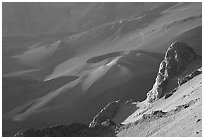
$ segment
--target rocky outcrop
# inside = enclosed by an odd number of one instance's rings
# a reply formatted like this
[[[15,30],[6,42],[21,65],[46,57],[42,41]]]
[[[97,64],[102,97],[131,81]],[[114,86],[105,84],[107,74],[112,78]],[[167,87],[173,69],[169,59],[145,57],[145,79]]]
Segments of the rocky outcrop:
[[[194,70],[191,74],[187,75],[184,77],[182,77],[178,78],[178,85],[180,86],[185,83],[187,82],[196,76],[200,74],[202,74],[202,68],[200,68],[195,70]],[[164,98],[166,99],[173,95],[173,93],[177,91],[178,87],[174,88],[172,91],[165,93]]]
[[[59,125],[42,129],[41,130],[31,129],[27,129],[19,132],[14,135],[16,137],[89,137],[106,136],[112,136],[114,135],[114,131],[113,129],[106,126],[99,126],[94,128],[90,128],[87,126],[83,124],[77,123],[73,123],[69,125]]]
[[[150,120],[164,117],[167,113],[168,112],[163,112],[162,110],[158,110],[156,111],[151,112],[153,113],[147,114],[143,114],[141,121],[150,121]]]
[[[180,86],[193,78],[198,75],[202,73],[202,69],[200,69],[202,68],[198,69],[194,71],[190,74],[182,78],[183,77],[179,78],[178,77],[178,82],[179,86]]]
[[[109,127],[116,126],[116,124],[119,124],[118,120],[114,119],[117,115],[123,115],[125,112],[126,114],[129,112],[124,110],[130,109],[135,110],[135,108],[137,108],[136,104],[131,104],[134,102],[131,100],[123,101],[117,100],[119,101],[115,101],[111,102],[100,111],[93,119],[89,125],[90,128],[93,128],[99,126],[107,126]]]
[[[164,98],[166,99],[173,95],[175,91],[176,92],[178,88],[177,86],[176,88],[175,88],[171,91],[167,93],[165,93]]]
[[[147,93],[147,102],[152,102],[155,100],[164,96],[164,91],[169,81],[173,78],[180,75],[187,67],[189,64],[198,59],[201,59],[201,57],[195,53],[193,49],[186,43],[182,42],[174,42],[176,43],[172,43],[170,47],[168,49],[163,60],[160,64],[159,70],[154,84],[152,89]]]
[[[120,107],[122,103],[122,102],[118,100],[119,101],[114,101],[110,103],[99,112],[93,119],[89,126],[90,127],[92,128],[98,126],[102,124],[100,123],[102,123],[108,120],[108,119],[110,120],[117,114],[118,110]]]

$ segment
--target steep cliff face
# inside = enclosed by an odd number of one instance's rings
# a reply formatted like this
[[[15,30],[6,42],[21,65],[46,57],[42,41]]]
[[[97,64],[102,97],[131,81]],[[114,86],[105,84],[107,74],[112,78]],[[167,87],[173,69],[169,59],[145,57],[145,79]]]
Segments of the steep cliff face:
[[[170,47],[168,49],[163,60],[160,64],[159,70],[154,84],[152,90],[150,90],[147,94],[147,101],[150,102],[151,102],[157,99],[157,98],[161,98],[164,94],[164,91],[168,84],[172,78],[177,77],[185,71],[189,64],[192,64],[194,61],[199,60],[201,61],[201,57],[195,53],[193,49],[186,43],[182,42],[174,42],[176,43],[172,43]]]

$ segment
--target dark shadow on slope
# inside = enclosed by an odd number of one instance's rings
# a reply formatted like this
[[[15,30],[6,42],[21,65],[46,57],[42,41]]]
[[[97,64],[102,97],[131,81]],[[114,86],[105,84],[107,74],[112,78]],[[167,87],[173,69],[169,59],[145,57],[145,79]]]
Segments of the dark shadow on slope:
[[[132,50],[130,51],[126,54],[125,53],[124,51],[118,51],[110,53],[104,54],[99,56],[93,57],[87,60],[87,63],[97,63],[104,60],[111,58],[113,58],[119,56],[124,55],[128,55],[128,58],[131,54],[134,58],[135,55],[140,54],[146,54],[155,58],[159,60],[161,60],[164,56],[164,54],[162,53],[150,52],[142,50]]]
[[[56,66],[66,61],[75,56],[76,53],[75,52],[71,46],[65,42],[62,41],[58,47],[57,51],[55,51],[55,53],[49,58],[45,64],[43,69],[40,74],[41,74],[42,77],[46,77],[44,76],[51,74],[54,70]]]
[[[194,28],[186,32],[185,32],[179,36],[176,40],[176,41],[180,41],[187,42],[194,50],[198,55],[202,56],[202,26],[200,26],[195,28]]]
[[[149,56],[145,54],[146,61],[153,61],[149,63],[151,66],[146,66],[147,63],[143,62],[139,60],[135,59],[137,62],[133,61],[137,56],[135,51],[133,51],[122,60],[126,61],[128,60],[133,65],[137,64],[139,69],[148,67],[154,72],[150,72],[144,75],[140,75],[129,80],[120,85],[111,88],[107,88],[103,91],[99,90],[98,86],[92,86],[88,91],[84,93],[82,92],[80,83],[68,90],[64,90],[65,93],[59,95],[46,105],[48,109],[39,113],[34,114],[23,121],[19,122],[19,124],[13,121],[5,120],[3,121],[4,129],[4,134],[9,134],[17,132],[19,129],[30,128],[40,128],[46,126],[51,126],[54,124],[67,124],[74,121],[82,123],[88,125],[94,116],[105,106],[111,101],[120,100],[124,100],[124,101],[132,99],[136,101],[141,101],[145,99],[147,91],[151,88],[154,81],[160,60],[153,60],[154,56]],[[26,100],[30,100],[34,99],[27,94],[33,94],[35,88],[39,94],[34,98],[37,98],[44,94],[48,92],[49,86],[55,85],[55,79],[52,80],[48,81],[48,87],[36,87],[40,89],[39,90],[35,87],[31,88],[30,93],[28,90],[30,89],[28,85],[27,90],[23,90],[25,94],[21,95],[16,94],[16,98],[20,101],[14,105],[19,105],[23,103],[21,102]],[[98,96],[95,98],[85,98],[85,96],[89,96],[85,93],[93,93],[97,91],[101,91],[102,95]],[[134,71],[134,67],[127,67],[127,65],[121,65],[123,66],[133,71]],[[105,83],[99,83],[99,87],[103,87]],[[70,102],[69,97],[74,98],[74,102]],[[109,75],[105,78],[109,80]],[[152,63],[155,63],[154,67]],[[42,119],[48,119],[45,121]],[[13,100],[15,103],[16,99]]]
[[[6,112],[14,108],[19,105],[23,104],[29,101],[42,96],[52,91],[57,89],[62,86],[78,78],[79,77],[71,76],[66,76],[62,77],[59,77],[45,82],[41,81],[27,79],[10,77],[3,77],[2,80],[2,88],[3,112]]]
[[[97,63],[106,59],[111,58],[112,58],[122,55],[122,51],[117,51],[119,52],[114,52],[102,55],[94,57],[93,57],[87,60],[87,63]]]
[[[89,127],[83,124],[77,123],[71,123],[73,124],[65,125],[56,125],[51,127],[47,127],[42,129],[26,129],[15,134],[15,137],[112,137],[116,136],[114,130],[114,128],[102,126],[97,127],[93,128],[89,128]]]

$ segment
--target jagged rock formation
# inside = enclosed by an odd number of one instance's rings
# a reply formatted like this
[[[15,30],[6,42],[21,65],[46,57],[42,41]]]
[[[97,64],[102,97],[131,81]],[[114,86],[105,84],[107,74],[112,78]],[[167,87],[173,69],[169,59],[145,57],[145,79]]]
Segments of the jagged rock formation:
[[[175,88],[171,91],[165,94],[164,97],[166,99],[173,95],[173,93],[177,91],[178,87]]]
[[[186,69],[189,64],[198,59],[201,59],[201,57],[195,53],[193,49],[186,43],[182,42],[174,42],[176,43],[172,43],[170,47],[168,49],[163,60],[160,64],[159,71],[158,73],[154,84],[152,90],[150,90],[147,94],[147,101],[150,102],[154,101],[155,100],[164,96],[164,90],[170,80],[174,77],[178,76]]]
[[[202,73],[202,69],[201,68],[194,71],[190,74],[182,78],[178,78],[178,82],[179,86],[180,86],[190,80],[197,75],[201,74]]]
[[[99,126],[110,126],[108,127],[114,126],[119,123],[118,122],[118,121],[113,118],[117,117],[115,116],[119,114],[120,115],[124,115],[118,111],[120,111],[120,109],[129,109],[130,107],[133,108],[137,108],[136,104],[132,104],[133,102],[132,100],[124,101],[124,102],[120,100],[116,101],[111,102],[100,111],[93,119],[89,125],[90,128],[93,128]],[[124,114],[124,111],[123,112]]]
[[[73,123],[69,125],[59,125],[42,129],[41,130],[31,129],[27,129],[19,132],[14,135],[16,137],[89,137],[106,136],[114,136],[111,134],[114,134],[114,130],[113,129],[106,126],[99,126],[94,128],[90,128],[87,126],[83,124],[77,123]]]
[[[187,82],[196,76],[200,74],[202,74],[202,68],[194,70],[191,74],[189,74],[184,77],[182,77],[178,78],[178,85],[180,86],[185,83]],[[173,93],[177,91],[178,87],[175,88],[170,92],[165,93],[164,98],[166,99],[171,96],[173,95]]]
[[[90,127],[92,128],[100,125],[104,122],[108,120],[108,119],[110,120],[116,115],[118,110],[120,107],[122,103],[122,102],[118,100],[119,101],[114,101],[110,103],[99,112],[93,119],[89,126]]]
[[[168,113],[166,112],[161,111],[163,110],[159,110],[155,111],[151,112],[153,113],[148,114],[144,114],[142,117],[141,121],[149,120],[163,117],[164,116]]]

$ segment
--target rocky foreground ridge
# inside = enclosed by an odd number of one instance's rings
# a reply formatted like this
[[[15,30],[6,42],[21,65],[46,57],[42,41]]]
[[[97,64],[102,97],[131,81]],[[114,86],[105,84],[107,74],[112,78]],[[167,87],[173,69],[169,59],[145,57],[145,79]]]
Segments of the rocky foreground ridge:
[[[103,126],[99,126],[94,128],[90,128],[86,125],[78,123],[73,123],[69,125],[57,125],[52,127],[48,127],[43,129],[38,130],[34,129],[28,129],[21,131],[16,134],[15,133],[15,137],[94,137],[107,135],[108,136],[113,136],[112,133],[113,133],[113,129]]]
[[[197,61],[201,62],[201,56],[197,55],[191,47],[187,44],[183,42],[175,42],[169,47],[162,62],[161,62],[157,76],[154,84],[152,89],[147,93],[146,102],[151,103],[160,98],[164,96],[167,98],[171,96],[177,89],[177,87],[169,92],[165,92],[165,90],[168,85],[174,78],[178,79],[178,86],[182,85],[196,76],[202,73],[201,65],[196,67],[196,69],[190,68],[187,74],[183,74],[191,65]],[[115,101],[110,103],[99,112],[93,119],[88,126],[83,124],[77,123],[73,123],[69,125],[58,125],[37,130],[35,129],[27,129],[19,132],[14,135],[17,137],[66,137],[70,136],[74,137],[79,136],[77,137],[87,136],[91,137],[92,136],[115,136],[117,132],[121,130],[122,128],[126,128],[126,125],[121,125],[117,123],[113,120],[119,111],[123,104],[132,106],[137,107],[135,103],[131,101],[124,102],[120,101]],[[141,124],[144,122],[151,121],[163,117],[167,117],[180,111],[183,109],[187,108],[191,105],[200,100],[196,99],[184,105],[180,105],[173,110],[167,112],[161,111],[154,111],[149,114],[143,114],[141,119],[134,123],[134,125]]]

